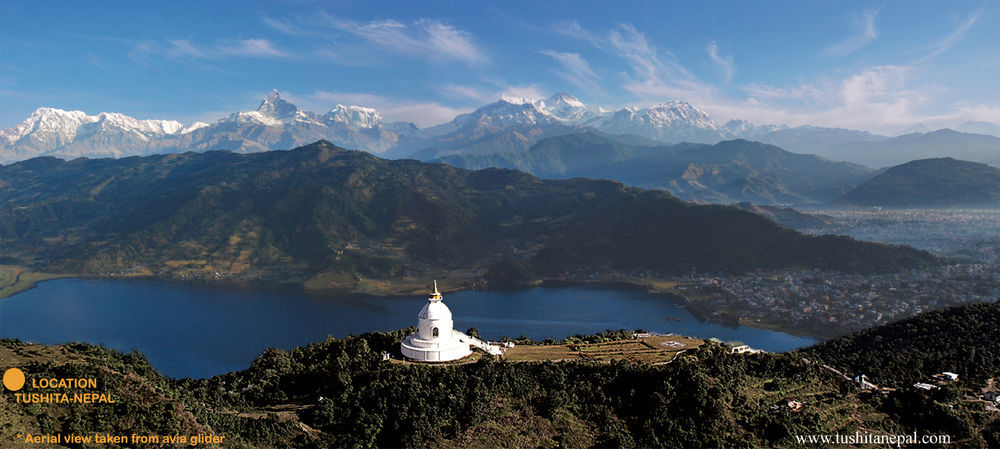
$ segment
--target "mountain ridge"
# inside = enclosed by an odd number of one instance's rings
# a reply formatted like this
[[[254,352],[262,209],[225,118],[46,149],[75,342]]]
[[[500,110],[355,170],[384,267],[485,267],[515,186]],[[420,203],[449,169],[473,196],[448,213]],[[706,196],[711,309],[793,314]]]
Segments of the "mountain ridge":
[[[1000,169],[982,163],[963,161],[952,158],[933,158],[917,160],[891,167],[838,198],[832,204],[845,207],[930,208],[1000,207]]]
[[[544,138],[526,152],[479,155],[448,155],[437,160],[461,167],[475,169],[494,167],[522,170],[544,178],[562,179],[580,176],[618,180],[637,187],[666,189],[683,199],[722,203],[747,202],[777,204],[827,203],[868,178],[870,170],[860,165],[826,160],[817,156],[792,153],[771,145],[740,139],[720,142],[713,145],[690,143],[651,146],[626,144],[592,132]]]
[[[762,136],[784,128],[771,125],[758,126],[743,120],[733,120],[720,127],[703,111],[686,102],[666,101],[647,107],[630,106],[614,111],[585,104],[569,93],[559,92],[545,99],[518,99],[506,97],[456,117],[450,122],[422,129],[405,122],[385,123],[377,110],[361,106],[339,104],[322,114],[306,111],[290,103],[275,89],[263,99],[255,110],[231,113],[212,123],[198,122],[187,126],[171,120],[138,120],[118,113],[101,113],[117,121],[117,133],[99,129],[87,133],[77,132],[84,123],[98,120],[80,111],[67,111],[51,108],[40,108],[24,121],[0,132],[0,164],[47,155],[62,157],[115,157],[219,149],[247,152],[287,149],[323,138],[345,147],[400,157],[412,157],[423,153],[427,159],[453,153],[517,152],[525,150],[542,138],[588,130],[611,135],[635,135],[643,139],[674,143],[685,141],[708,143],[738,137]]]
[[[527,265],[537,277],[552,279],[639,270],[664,275],[692,270],[740,272],[781,267],[825,268],[846,271],[886,271],[935,265],[941,260],[925,252],[831,236],[811,237],[777,226],[765,218],[731,207],[689,205],[662,191],[635,189],[617,182],[585,179],[550,181],[515,171],[495,169],[472,171],[411,160],[385,160],[365,152],[345,150],[323,141],[293,150],[245,154],[226,152],[188,153],[121,159],[34,159],[0,168],[0,231],[5,237],[0,244],[6,263],[35,264],[46,271],[103,274],[136,271],[171,278],[224,278],[304,283],[330,289],[331,281],[352,285],[361,279],[438,275],[459,268],[482,274],[494,263],[513,258]]]

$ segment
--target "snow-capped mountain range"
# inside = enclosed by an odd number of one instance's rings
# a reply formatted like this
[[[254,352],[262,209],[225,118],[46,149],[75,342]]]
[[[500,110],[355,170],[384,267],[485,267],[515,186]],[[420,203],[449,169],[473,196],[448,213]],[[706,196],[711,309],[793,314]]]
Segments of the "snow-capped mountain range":
[[[92,116],[81,112],[41,107],[22,123],[0,132],[0,163],[7,163],[39,156],[74,157],[121,157],[146,154],[223,149],[245,152],[285,149],[324,138],[340,146],[396,156],[421,155],[421,151],[453,152],[522,151],[539,139],[556,135],[587,130],[616,135],[635,135],[661,142],[687,141],[707,143],[769,131],[776,127],[758,128],[743,120],[718,127],[706,113],[687,103],[672,101],[645,108],[629,107],[615,111],[585,104],[570,94],[558,93],[547,99],[502,98],[496,102],[457,116],[450,122],[424,129],[405,122],[386,123],[374,108],[339,104],[323,115],[301,109],[284,99],[274,90],[264,98],[256,110],[232,113],[212,124],[198,122],[185,127],[181,122],[166,120],[139,120],[117,113],[102,113]]]
[[[40,108],[22,123],[0,132],[0,163],[7,163],[39,156],[54,156],[62,158],[91,157],[121,157],[185,151],[201,151],[219,149],[246,152],[286,149],[324,139],[349,148],[359,148],[380,154],[398,143],[398,134],[386,128],[380,115],[372,108],[338,105],[325,114],[318,114],[300,109],[283,99],[276,89],[264,99],[256,110],[233,113],[212,124],[198,122],[186,127],[179,122],[166,120],[138,120],[121,114],[103,112],[92,117],[81,111],[68,111],[52,108]],[[411,124],[388,124],[394,129],[406,129]]]
[[[62,158],[91,157],[118,157],[187,151],[224,150],[247,152],[287,149],[324,139],[342,147],[358,149],[392,157],[412,157],[430,159],[447,154],[495,153],[524,151],[543,138],[584,131],[594,131],[605,135],[638,136],[650,141],[673,143],[684,141],[709,144],[729,139],[741,138],[788,145],[791,151],[814,150],[811,136],[838,136],[842,140],[878,140],[887,138],[856,131],[811,127],[758,126],[745,120],[732,120],[719,127],[707,113],[686,102],[670,101],[648,107],[628,107],[613,111],[585,104],[571,94],[559,93],[545,99],[502,98],[443,124],[423,129],[406,122],[386,123],[376,109],[352,105],[338,105],[322,114],[300,109],[284,99],[274,90],[264,98],[256,110],[232,113],[211,124],[198,122],[187,126],[172,120],[140,120],[121,114],[104,112],[92,116],[81,112],[41,107],[23,122],[0,132],[0,163],[8,163],[40,156],[54,156]]]

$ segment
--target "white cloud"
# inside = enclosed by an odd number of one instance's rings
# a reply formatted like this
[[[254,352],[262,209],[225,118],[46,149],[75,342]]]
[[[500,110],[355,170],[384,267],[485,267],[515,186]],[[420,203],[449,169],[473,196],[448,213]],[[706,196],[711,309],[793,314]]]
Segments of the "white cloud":
[[[571,84],[589,93],[601,93],[602,91],[598,83],[599,77],[591,68],[587,61],[577,53],[559,52],[552,50],[540,50],[539,53],[554,59],[561,65],[564,70],[554,72],[559,76]]]
[[[165,57],[172,60],[211,60],[238,57],[271,58],[288,58],[290,55],[276,48],[271,41],[264,39],[242,39],[238,40],[222,41],[210,44],[199,44],[189,40],[145,41],[135,44],[128,55],[136,62],[145,66],[150,66],[153,57]]]
[[[844,56],[858,51],[877,39],[878,34],[876,29],[875,22],[880,10],[876,9],[873,10],[866,10],[855,19],[855,24],[859,30],[858,34],[849,37],[827,48],[824,52],[825,55],[835,57]]]
[[[579,23],[574,20],[558,21],[552,28],[552,30],[559,34],[589,42],[596,47],[601,48],[605,46],[605,38],[582,28]]]
[[[712,41],[707,45],[706,50],[714,63],[716,63],[723,72],[724,76],[724,81],[727,85],[731,81],[734,74],[734,65],[732,56],[723,56],[720,52],[718,45],[715,41]]]
[[[673,53],[659,49],[649,42],[645,35],[629,24],[621,24],[608,32],[607,43],[610,50],[627,63],[630,67],[632,73],[626,74],[626,81],[623,88],[637,96],[642,102],[655,103],[668,99],[672,99],[698,103],[717,94],[715,88],[694,76],[678,59]]]
[[[170,58],[177,58],[188,57],[201,58],[206,57],[204,53],[188,40],[171,40],[169,41],[170,46],[165,55]]]
[[[492,102],[499,98],[499,93],[495,91],[474,86],[452,84],[448,84],[438,88],[439,92],[448,97],[463,100],[471,100],[480,104]]]
[[[741,95],[698,78],[671,52],[657,47],[631,24],[622,24],[603,34],[587,31],[574,22],[560,22],[554,30],[558,33],[579,39],[622,60],[626,64],[621,88],[634,95],[638,102],[647,104],[669,99],[688,101],[709,113],[720,123],[733,118],[746,119],[759,124],[810,125],[859,129],[890,134],[918,123],[941,127],[952,126],[967,120],[996,120],[999,107],[987,105],[945,105],[945,88],[923,80],[925,68],[918,65],[875,65],[844,74],[827,73],[813,79],[786,86],[779,86],[757,83],[736,86]],[[977,13],[961,23],[952,34],[938,43],[930,56],[936,56],[957,43],[976,20]],[[729,78],[726,64],[732,62],[711,42],[706,49],[709,56]],[[862,15],[862,36],[878,36],[874,29],[877,10]]]
[[[408,24],[389,19],[360,23],[348,20],[343,20],[322,12],[319,16],[319,24],[344,32],[399,54],[415,58],[427,58],[440,61],[455,60],[471,65],[477,65],[489,61],[484,53],[474,44],[472,34],[439,21],[430,19],[420,19]]]
[[[917,62],[925,62],[934,58],[947,51],[962,40],[967,32],[975,23],[978,19],[982,11],[977,11],[956,26],[955,30],[943,39],[934,44],[931,52],[918,60]]]
[[[288,57],[289,55],[275,48],[271,42],[265,39],[245,39],[230,45],[221,45],[212,49],[214,54],[224,56],[238,56],[261,57]]]
[[[767,85],[752,83],[741,87],[741,89],[749,94],[751,98],[757,99],[774,100],[788,100],[790,99],[803,100],[809,99],[816,100],[824,98],[824,92],[815,86],[811,85],[803,85],[787,88],[783,88]]]
[[[299,102],[308,108],[312,106],[314,110],[327,110],[336,104],[355,105],[375,108],[387,122],[400,121],[411,122],[422,128],[451,121],[457,115],[471,111],[466,108],[455,108],[431,101],[418,101],[394,98],[369,93],[353,92],[318,91],[301,97],[294,95],[284,95],[294,102]]]
[[[546,92],[538,86],[534,84],[529,85],[521,85],[507,86],[500,92],[500,96],[504,96],[512,98],[516,98],[534,100],[546,97]]]
[[[534,84],[528,85],[510,85],[487,79],[486,82],[493,85],[493,89],[484,87],[465,85],[447,84],[436,89],[445,96],[459,100],[464,103],[470,102],[477,107],[484,104],[496,102],[502,97],[530,99],[534,100],[546,97],[546,91]]]

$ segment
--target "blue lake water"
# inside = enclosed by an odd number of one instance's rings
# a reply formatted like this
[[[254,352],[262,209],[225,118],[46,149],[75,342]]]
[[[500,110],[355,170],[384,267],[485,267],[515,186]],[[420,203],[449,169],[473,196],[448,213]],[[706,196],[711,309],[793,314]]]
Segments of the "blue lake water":
[[[32,289],[0,301],[0,337],[50,344],[78,341],[99,344],[126,351],[135,349],[143,353],[158,370],[171,377],[207,377],[249,367],[249,363],[267,347],[289,348],[324,340],[328,336],[340,337],[372,331],[387,331],[415,325],[417,314],[427,300],[424,296],[379,298],[354,296],[322,297],[295,291],[253,291],[204,287],[157,281],[123,281],[63,279],[44,282]],[[445,302],[452,310],[456,329],[463,331],[474,325],[487,340],[525,335],[534,339],[561,338],[576,334],[592,334],[608,329],[646,329],[657,332],[741,341],[753,347],[776,352],[790,350],[817,342],[813,339],[746,327],[731,328],[715,323],[700,322],[665,296],[629,289],[577,286],[561,288],[542,287],[515,291],[468,291],[445,294]]]

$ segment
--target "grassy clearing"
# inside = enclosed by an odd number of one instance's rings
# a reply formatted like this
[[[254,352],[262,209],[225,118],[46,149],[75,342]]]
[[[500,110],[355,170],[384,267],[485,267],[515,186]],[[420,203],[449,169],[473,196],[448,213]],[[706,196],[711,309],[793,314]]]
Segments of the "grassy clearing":
[[[677,336],[659,336],[646,338],[600,343],[590,343],[547,345],[521,345],[509,349],[505,352],[504,359],[511,361],[552,361],[575,360],[605,361],[618,360],[627,360],[650,363],[665,363],[673,359],[677,353],[686,349],[696,348],[704,343],[701,339]]]
[[[69,277],[72,275],[47,273],[38,273],[24,267],[8,265],[0,265],[0,298],[5,298],[28,289],[34,286],[38,282],[50,279]]]

